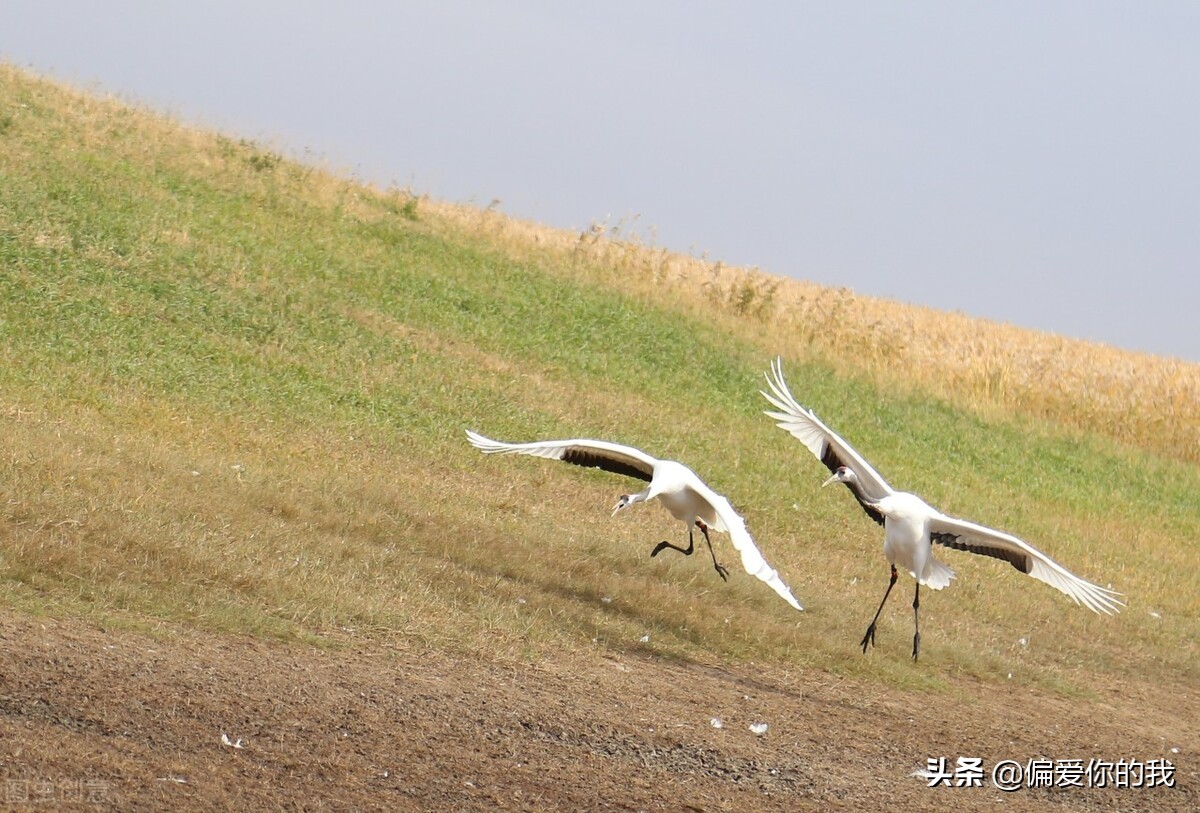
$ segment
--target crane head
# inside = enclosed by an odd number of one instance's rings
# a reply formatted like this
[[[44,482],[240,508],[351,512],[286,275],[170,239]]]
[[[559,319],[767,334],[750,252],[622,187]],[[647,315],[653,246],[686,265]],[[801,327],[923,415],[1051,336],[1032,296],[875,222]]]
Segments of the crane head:
[[[822,486],[823,487],[835,482],[848,483],[856,482],[857,478],[853,471],[844,466],[839,466],[834,472],[832,476],[825,481]]]

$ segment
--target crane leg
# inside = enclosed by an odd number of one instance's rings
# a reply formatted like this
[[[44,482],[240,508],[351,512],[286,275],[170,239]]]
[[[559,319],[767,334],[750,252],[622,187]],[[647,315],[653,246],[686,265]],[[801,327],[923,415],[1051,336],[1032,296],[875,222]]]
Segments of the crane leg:
[[[673,544],[665,540],[657,544],[650,554],[652,558],[656,557],[663,549],[668,548],[679,552],[684,555],[689,556],[694,552],[694,544],[690,527],[689,530],[689,544],[686,548]]]
[[[861,642],[861,645],[864,655],[869,645],[874,646],[877,621],[892,588],[896,583],[898,576],[896,568],[892,564],[889,584],[883,598],[880,603],[879,607]]]
[[[725,581],[728,581],[728,570],[716,561],[715,554],[709,536],[707,526],[697,520],[696,524],[701,530],[711,555],[714,567],[719,576]]]
[[[915,628],[912,657],[914,661],[918,659],[920,641],[919,622],[919,592],[920,584],[918,581],[912,605],[914,613],[914,622]]]

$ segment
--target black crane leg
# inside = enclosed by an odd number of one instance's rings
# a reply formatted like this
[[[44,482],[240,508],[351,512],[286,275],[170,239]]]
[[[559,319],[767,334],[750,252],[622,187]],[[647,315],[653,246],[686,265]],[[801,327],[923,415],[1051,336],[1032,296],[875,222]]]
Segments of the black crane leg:
[[[694,551],[694,543],[691,528],[689,528],[689,543],[686,549],[665,540],[657,544],[650,554],[652,558],[656,557],[664,548],[669,548],[689,557]]]
[[[697,521],[697,525],[700,529],[708,546],[715,570],[724,581],[728,581],[728,570],[720,564],[716,559],[714,550],[709,537],[707,525]]]
[[[896,568],[892,564],[889,583],[878,609],[861,642],[861,645],[864,655],[869,644],[875,646],[875,634],[877,621],[892,588],[896,583],[898,576]]]
[[[914,661],[918,659],[920,641],[919,622],[919,592],[920,584],[918,581],[916,588],[912,605],[914,616],[915,631],[914,638],[912,656]]]

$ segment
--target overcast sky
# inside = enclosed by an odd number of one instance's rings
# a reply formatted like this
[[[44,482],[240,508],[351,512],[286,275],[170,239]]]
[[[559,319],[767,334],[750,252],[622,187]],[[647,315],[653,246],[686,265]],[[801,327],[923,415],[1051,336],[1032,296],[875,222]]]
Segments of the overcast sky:
[[[396,184],[436,198],[498,205],[508,214],[570,229],[633,218],[641,237],[663,246],[773,273],[1200,362],[1200,3],[1126,2],[532,2],[219,0],[202,2],[31,0],[5,3],[0,31],[0,57],[80,87],[119,95],[199,125],[246,136],[382,185]]]

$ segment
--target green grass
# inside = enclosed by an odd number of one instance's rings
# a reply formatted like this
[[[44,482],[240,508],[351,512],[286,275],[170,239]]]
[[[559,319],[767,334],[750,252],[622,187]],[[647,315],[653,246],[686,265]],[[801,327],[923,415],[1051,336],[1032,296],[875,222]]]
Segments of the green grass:
[[[917,491],[945,511],[1017,532],[1080,575],[1126,592],[1130,610],[1116,619],[1099,619],[1001,563],[945,552],[960,577],[952,589],[923,597],[925,660],[916,668],[905,658],[911,637],[908,581],[881,622],[879,653],[864,659],[854,648],[886,582],[881,533],[840,489],[819,489],[825,470],[765,417],[758,389],[775,348],[750,314],[717,319],[562,272],[551,255],[522,255],[446,224],[401,192],[370,190],[282,159],[251,144],[191,131],[141,112],[80,96],[5,68],[0,71],[0,174],[0,428],[7,442],[0,460],[0,595],[11,607],[139,627],[165,621],[224,631],[302,639],[403,636],[438,646],[537,658],[562,648],[632,649],[703,660],[775,662],[936,689],[958,675],[1006,681],[1007,674],[1060,691],[1081,691],[1097,673],[1123,678],[1153,671],[1195,680],[1200,593],[1195,540],[1200,537],[1200,469],[1050,421],[972,412],[912,390],[897,391],[813,356],[785,360],[791,388],[902,488]],[[482,458],[464,440],[465,427],[507,440],[590,435],[625,442],[689,464],[742,511],[761,546],[809,609],[800,616],[742,573],[723,585],[702,560],[648,559],[650,546],[683,531],[654,505],[610,519],[607,509],[630,484],[610,476],[523,458]]]

